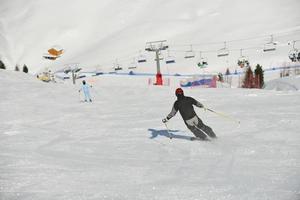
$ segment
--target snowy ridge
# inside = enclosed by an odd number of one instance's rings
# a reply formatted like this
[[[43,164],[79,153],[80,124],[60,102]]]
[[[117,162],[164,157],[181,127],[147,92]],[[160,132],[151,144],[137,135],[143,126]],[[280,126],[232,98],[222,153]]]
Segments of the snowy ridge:
[[[0,104],[0,198],[5,200],[84,199],[90,200],[97,199],[154,199],[165,200],[216,199],[297,200],[300,196],[300,143],[299,126],[300,109],[298,92],[279,92],[266,90],[220,89],[185,89],[185,94],[194,97],[208,107],[227,114],[241,121],[240,125],[200,109],[196,110],[202,120],[213,128],[219,138],[211,142],[192,142],[186,139],[192,135],[187,129],[178,113],[167,125],[174,136],[172,140],[168,139],[166,128],[160,121],[168,114],[175,99],[174,92],[177,85],[166,87],[148,87],[146,78],[125,76],[114,79],[107,75],[88,80],[93,86],[92,91],[93,103],[79,103],[78,85],[45,84],[26,74],[1,71],[0,78]]]

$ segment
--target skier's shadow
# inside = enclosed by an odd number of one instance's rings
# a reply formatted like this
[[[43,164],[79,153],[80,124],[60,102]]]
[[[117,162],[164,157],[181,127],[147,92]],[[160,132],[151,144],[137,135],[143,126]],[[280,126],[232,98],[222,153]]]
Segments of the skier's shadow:
[[[173,138],[178,139],[191,140],[191,137],[182,135],[174,134],[175,133],[180,131],[178,130],[168,130],[164,129],[160,130],[154,129],[149,128],[148,131],[150,131],[151,136],[150,139],[153,139],[159,136],[161,136],[169,138],[171,136]]]

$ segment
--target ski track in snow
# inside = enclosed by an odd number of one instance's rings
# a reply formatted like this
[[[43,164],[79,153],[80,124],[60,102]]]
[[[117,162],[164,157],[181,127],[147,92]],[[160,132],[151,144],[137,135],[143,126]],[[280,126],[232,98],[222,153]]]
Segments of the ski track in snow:
[[[16,200],[49,199],[202,199],[281,199],[300,199],[300,139],[299,130],[300,92],[280,92],[264,90],[222,89],[185,89],[185,94],[197,98],[206,106],[233,116],[241,121],[240,127],[237,123],[200,109],[196,110],[202,120],[214,129],[219,139],[208,142],[187,140],[192,135],[187,129],[178,113],[167,125],[174,137],[171,141],[167,136],[166,127],[160,122],[170,111],[175,98],[174,93],[176,85],[169,87],[155,87],[128,77],[114,78],[103,76],[94,84],[93,103],[80,103],[77,92],[79,85],[75,86],[67,84],[46,84],[38,81],[29,76],[11,72],[0,72],[0,93],[5,94],[0,100],[1,121],[0,128],[0,199]]]

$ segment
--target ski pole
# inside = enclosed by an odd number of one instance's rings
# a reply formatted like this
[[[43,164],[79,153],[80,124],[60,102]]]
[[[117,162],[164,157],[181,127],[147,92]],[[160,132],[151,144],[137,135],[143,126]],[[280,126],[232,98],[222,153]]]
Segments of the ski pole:
[[[225,118],[229,119],[238,123],[239,125],[240,123],[240,121],[230,116],[223,113],[217,112],[213,110],[208,108],[203,108],[218,115]]]
[[[79,101],[81,101],[80,90],[78,92],[79,97]]]
[[[172,139],[172,137],[169,131],[169,129],[166,123],[163,124],[165,125],[170,139]]]

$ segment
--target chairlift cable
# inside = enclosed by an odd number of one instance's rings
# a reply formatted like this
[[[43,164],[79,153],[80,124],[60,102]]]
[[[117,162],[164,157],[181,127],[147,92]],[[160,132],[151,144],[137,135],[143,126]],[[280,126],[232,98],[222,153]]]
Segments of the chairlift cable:
[[[232,40],[226,40],[227,42],[228,43],[244,41],[257,40],[262,38],[266,38],[270,37],[270,34],[266,35],[263,35],[252,37],[238,39]],[[218,41],[220,42],[206,42],[202,43],[188,44],[170,44],[170,46],[192,46],[190,45],[197,46],[214,45],[220,44],[225,42]],[[300,32],[300,30],[292,30],[294,31],[289,31],[277,33],[271,34],[272,35],[277,37],[282,37],[290,34],[286,34],[284,33]],[[281,34],[285,34],[286,35],[281,35]]]

